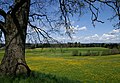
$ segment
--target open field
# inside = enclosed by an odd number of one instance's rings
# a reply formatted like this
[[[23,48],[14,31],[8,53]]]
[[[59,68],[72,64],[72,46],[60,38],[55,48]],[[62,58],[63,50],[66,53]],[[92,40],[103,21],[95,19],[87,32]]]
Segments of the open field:
[[[43,73],[47,75],[56,76],[56,79],[67,79],[74,80],[76,82],[75,80],[77,80],[81,82],[94,83],[98,82],[99,83],[119,83],[120,81],[120,54],[116,55],[102,56],[73,56],[71,55],[73,50],[77,49],[79,51],[83,53],[89,50],[94,51],[106,51],[110,49],[104,48],[62,48],[64,49],[56,48],[46,48],[42,49],[38,48],[36,49],[27,49],[26,52],[26,59],[28,64],[32,71],[38,72],[39,73]],[[0,59],[1,59],[4,52],[2,51],[0,51]],[[21,83],[25,82],[26,80],[25,78]],[[55,83],[52,79],[51,81],[48,82]],[[42,76],[39,78],[43,78],[46,76]],[[61,83],[66,83],[65,81]],[[17,83],[16,81],[15,83]]]

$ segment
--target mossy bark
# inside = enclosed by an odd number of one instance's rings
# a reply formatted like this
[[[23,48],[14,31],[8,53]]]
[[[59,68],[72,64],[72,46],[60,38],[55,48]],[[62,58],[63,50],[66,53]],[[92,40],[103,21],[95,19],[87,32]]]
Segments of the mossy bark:
[[[30,4],[30,0],[26,0],[21,6],[20,2],[21,3],[20,1],[22,0],[15,0],[15,6],[17,3],[16,9],[15,11],[15,7],[10,13],[7,13],[5,21],[4,29],[5,31],[4,30],[5,42],[5,53],[3,58],[1,62],[0,69],[0,74],[3,75],[10,75],[23,74],[21,73],[25,74],[29,74],[28,75],[30,74],[30,70],[26,63],[25,58],[25,49],[26,33],[28,20]],[[19,6],[21,7],[18,7]]]

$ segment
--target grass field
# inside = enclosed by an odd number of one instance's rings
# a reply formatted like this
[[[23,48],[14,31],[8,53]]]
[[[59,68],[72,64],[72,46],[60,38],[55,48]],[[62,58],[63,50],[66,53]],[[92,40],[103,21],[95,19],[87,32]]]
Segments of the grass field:
[[[71,83],[83,82],[90,83],[119,83],[120,81],[120,54],[116,55],[102,56],[73,56],[71,55],[72,51],[77,49],[79,51],[83,53],[87,51],[87,50],[96,51],[101,51],[110,50],[106,48],[62,48],[64,49],[56,48],[46,48],[42,49],[39,48],[35,49],[27,49],[26,52],[26,59],[29,66],[31,70],[37,72],[39,77],[37,77],[43,80],[44,78],[44,83],[57,83],[55,82],[64,83],[70,83],[71,80]],[[20,79],[19,78],[19,83],[24,83],[28,82],[29,83],[28,81],[25,81],[31,79],[25,78],[27,79]],[[0,59],[1,59],[4,52],[2,50],[0,53]],[[38,80],[34,83],[39,83],[39,80]],[[57,81],[53,80],[55,79],[59,80]],[[48,78],[52,78],[50,79],[48,81]],[[18,81],[17,81],[13,83],[17,83]],[[32,80],[29,82],[32,83]],[[0,81],[2,79],[1,77]],[[34,79],[33,77],[32,79]],[[23,81],[20,81],[21,80]]]

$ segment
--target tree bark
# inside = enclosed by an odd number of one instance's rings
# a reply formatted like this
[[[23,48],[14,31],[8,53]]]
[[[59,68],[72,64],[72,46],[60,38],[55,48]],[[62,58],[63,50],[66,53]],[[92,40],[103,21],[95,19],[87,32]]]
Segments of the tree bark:
[[[5,42],[5,53],[0,66],[0,74],[5,75],[12,75],[21,74],[25,74],[29,75],[30,74],[30,70],[26,63],[25,58],[25,49],[26,33],[28,20],[30,4],[30,0],[27,0],[21,4],[21,2],[24,0],[15,0],[15,8],[8,13],[7,13],[5,21],[4,29],[5,31],[4,30]]]

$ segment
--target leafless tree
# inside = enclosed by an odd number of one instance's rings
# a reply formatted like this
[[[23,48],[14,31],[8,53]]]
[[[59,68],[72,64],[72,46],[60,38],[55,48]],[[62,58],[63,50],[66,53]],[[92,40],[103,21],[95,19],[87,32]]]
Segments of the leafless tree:
[[[5,37],[5,53],[0,66],[0,74],[3,75],[15,75],[18,73],[26,73],[29,75],[31,70],[29,68],[26,63],[25,58],[25,44],[27,32],[27,29],[32,28],[33,31],[29,31],[31,32],[35,31],[38,35],[37,34],[39,41],[43,42],[40,40],[44,39],[45,42],[55,41],[50,35],[50,31],[51,33],[55,32],[59,32],[59,31],[61,27],[65,27],[66,28],[66,32],[70,37],[71,35],[71,18],[76,15],[80,17],[84,12],[89,10],[91,13],[91,18],[93,26],[95,26],[95,24],[93,23],[97,22],[104,23],[102,20],[98,19],[100,12],[101,5],[104,6],[104,5],[107,6],[114,11],[114,15],[112,16],[111,16],[110,20],[113,19],[118,19],[118,23],[117,21],[116,26],[118,28],[120,28],[120,0],[0,0],[0,28],[3,33]],[[28,33],[28,35],[33,35],[30,33]],[[99,4],[99,6],[97,5],[95,4]]]

